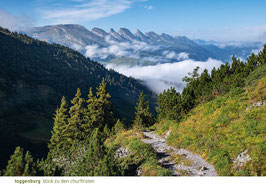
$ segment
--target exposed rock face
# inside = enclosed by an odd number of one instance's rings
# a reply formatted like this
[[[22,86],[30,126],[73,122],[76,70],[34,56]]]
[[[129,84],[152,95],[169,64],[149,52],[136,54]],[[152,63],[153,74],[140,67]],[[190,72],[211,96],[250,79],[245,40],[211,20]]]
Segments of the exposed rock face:
[[[141,41],[145,41],[149,39],[149,38],[142,33],[138,28],[135,34],[136,38],[137,39]]]
[[[120,148],[116,150],[115,155],[114,154],[115,159],[118,158],[125,157],[129,155],[130,153],[131,155],[131,151],[128,149],[124,147],[120,147]]]
[[[116,32],[111,28],[109,34],[109,35],[115,39],[116,40],[122,42],[122,41],[126,41],[126,39],[124,38]]]
[[[265,105],[265,103],[262,99],[262,101],[258,101],[258,102],[253,104],[252,107],[259,107]]]
[[[142,168],[140,167],[142,166],[139,166],[136,171],[136,175],[138,176],[142,176],[143,172]]]
[[[109,34],[103,30],[99,28],[93,28],[91,32],[100,37],[105,37]]]
[[[249,154],[247,154],[247,150],[244,151],[237,156],[237,157],[233,162],[235,167],[237,168],[241,168],[243,165],[251,160],[251,156],[250,158]]]
[[[131,41],[136,39],[134,35],[127,29],[126,28],[122,28],[118,31],[119,35],[120,35],[124,38]]]
[[[172,131],[173,130],[169,130],[165,135],[164,138],[167,139],[170,134]]]
[[[264,106],[266,104],[264,100],[263,100],[256,102],[252,103],[252,105],[248,108],[245,110],[251,110],[252,108]]]

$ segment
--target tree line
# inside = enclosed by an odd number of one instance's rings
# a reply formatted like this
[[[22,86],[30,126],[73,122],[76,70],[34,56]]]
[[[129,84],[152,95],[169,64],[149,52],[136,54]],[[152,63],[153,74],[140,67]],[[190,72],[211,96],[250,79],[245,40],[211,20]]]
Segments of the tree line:
[[[265,64],[266,54],[266,46],[265,44],[262,51],[257,54],[259,55],[252,54],[247,60],[247,62],[244,62],[239,59],[236,59],[233,55],[232,59],[233,61],[231,64],[227,63],[221,65],[218,69],[214,68],[213,69],[210,74],[206,69],[200,74],[198,73],[199,67],[195,68],[193,72],[188,74],[188,76],[184,77],[183,80],[186,84],[185,88],[183,89],[182,93],[178,93],[173,87],[166,90],[158,96],[158,100],[157,117],[158,121],[165,119],[180,121],[189,111],[197,105],[211,100],[215,98],[216,96],[225,94],[231,91],[241,92],[241,90],[245,84],[245,78],[253,71],[259,66]]]
[[[119,132],[125,128],[124,124],[118,119],[116,119],[113,113],[113,106],[110,100],[111,98],[110,94],[107,92],[105,79],[103,79],[99,86],[94,96],[92,88],[89,89],[89,93],[86,100],[82,98],[81,90],[78,88],[74,98],[70,102],[70,108],[64,96],[62,99],[60,106],[56,109],[52,134],[50,141],[48,145],[49,151],[47,158],[39,160],[35,162],[29,151],[24,152],[23,148],[17,147],[10,159],[6,168],[2,173],[5,176],[108,176],[121,175],[124,173],[114,157],[115,151],[106,147],[104,144],[105,139]],[[149,104],[145,99],[145,95],[141,91],[136,107],[135,117],[132,126],[135,128],[142,129],[153,124],[153,117],[149,110]]]

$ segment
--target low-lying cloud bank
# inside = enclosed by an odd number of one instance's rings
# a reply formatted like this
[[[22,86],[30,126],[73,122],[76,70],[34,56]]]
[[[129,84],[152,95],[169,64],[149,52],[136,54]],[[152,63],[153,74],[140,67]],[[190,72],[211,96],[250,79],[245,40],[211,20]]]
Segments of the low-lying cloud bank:
[[[99,58],[100,60],[104,60],[108,58],[109,56],[124,57],[135,59],[139,60],[140,62],[144,62],[146,61],[159,63],[164,62],[169,62],[169,59],[180,61],[180,60],[184,60],[189,59],[189,54],[185,52],[176,53],[175,51],[169,50],[164,50],[160,52],[157,53],[159,54],[154,54],[151,56],[142,56],[141,53],[149,52],[147,53],[153,52],[161,48],[161,46],[157,45],[149,45],[148,43],[135,40],[123,42],[118,42],[111,39],[109,35],[105,38],[105,42],[110,45],[106,47],[100,47],[99,45],[95,44],[91,45],[87,45],[85,48],[86,52],[85,51],[85,56],[91,58]],[[79,50],[78,46],[73,44],[73,48]]]
[[[153,66],[138,66],[130,67],[122,65],[118,66],[113,64],[108,64],[106,67],[109,69],[113,69],[118,72],[124,75],[136,78],[141,80],[153,91],[158,94],[171,87],[176,87],[177,91],[181,92],[185,86],[185,83],[181,79],[186,76],[189,72],[191,72],[198,66],[200,67],[199,72],[201,73],[205,68],[210,72],[214,67],[218,68],[223,62],[213,59],[209,58],[206,62],[190,60],[190,59],[179,62],[173,63],[158,64]]]
[[[153,51],[159,49],[159,46],[155,46],[149,45],[147,43],[134,40],[130,42],[118,42],[113,40],[112,41],[108,35],[105,39],[105,42],[110,45],[107,47],[101,47],[95,44],[93,45],[89,45],[85,47],[86,50],[85,55],[86,57],[95,58],[99,58],[103,60],[107,58],[110,55],[114,55],[120,57],[127,57],[131,58],[138,59],[140,58],[138,53],[142,51]]]

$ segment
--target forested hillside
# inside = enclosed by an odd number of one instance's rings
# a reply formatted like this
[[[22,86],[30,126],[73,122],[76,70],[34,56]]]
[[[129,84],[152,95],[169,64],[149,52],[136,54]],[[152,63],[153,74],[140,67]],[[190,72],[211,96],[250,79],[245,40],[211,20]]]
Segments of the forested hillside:
[[[9,156],[16,146],[20,145],[32,151],[34,155],[40,156],[47,151],[46,145],[51,135],[53,114],[63,95],[68,99],[72,98],[79,87],[84,96],[88,95],[91,86],[95,94],[96,88],[104,77],[107,84],[108,91],[110,92],[115,115],[123,120],[126,119],[128,123],[134,114],[134,108],[138,95],[142,91],[152,100],[152,93],[145,87],[137,81],[117,73],[113,71],[109,71],[99,64],[85,57],[78,52],[66,47],[55,44],[49,44],[45,42],[33,39],[21,34],[9,32],[8,30],[0,28],[0,129],[1,167],[3,167]]]
[[[196,69],[190,76],[183,79],[188,82],[186,87],[181,94],[177,93],[174,89],[170,89],[159,96],[159,121],[154,127],[159,135],[163,135],[168,132],[171,132],[167,140],[167,143],[177,148],[184,148],[200,154],[204,158],[214,165],[220,175],[239,175],[243,176],[252,175],[265,176],[266,172],[265,163],[265,135],[266,130],[265,121],[266,118],[265,113],[266,108],[265,104],[266,94],[266,45],[263,50],[257,55],[251,55],[246,63],[240,61],[233,58],[233,64],[222,65],[218,70],[213,70],[210,76],[206,70],[199,76]]]

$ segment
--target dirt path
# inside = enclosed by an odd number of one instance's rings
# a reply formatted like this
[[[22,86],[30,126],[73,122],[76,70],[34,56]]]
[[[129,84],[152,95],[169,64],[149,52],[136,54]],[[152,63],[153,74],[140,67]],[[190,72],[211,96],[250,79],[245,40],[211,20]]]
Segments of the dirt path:
[[[177,149],[173,147],[169,146],[165,143],[165,138],[161,138],[153,132],[143,132],[143,134],[148,138],[146,139],[142,139],[143,143],[151,144],[156,151],[160,162],[162,166],[171,170],[172,170],[174,176],[180,176],[184,175],[193,176],[217,176],[217,172],[216,172],[214,167],[206,161],[199,155],[193,153],[187,150],[183,149]],[[167,133],[168,134],[171,132]]]

